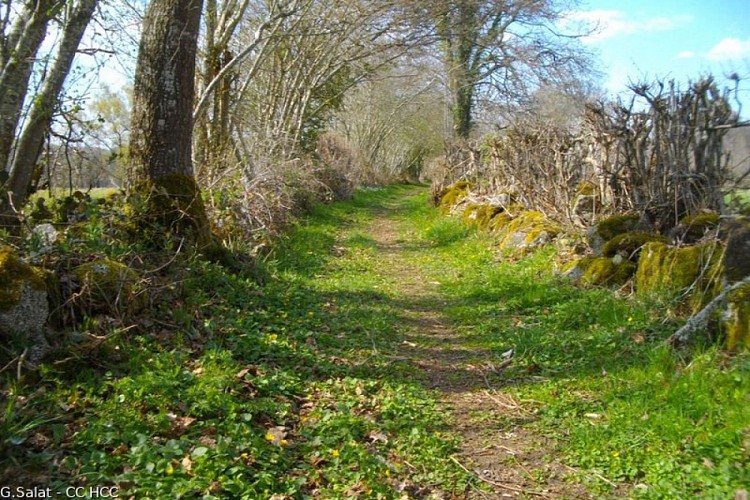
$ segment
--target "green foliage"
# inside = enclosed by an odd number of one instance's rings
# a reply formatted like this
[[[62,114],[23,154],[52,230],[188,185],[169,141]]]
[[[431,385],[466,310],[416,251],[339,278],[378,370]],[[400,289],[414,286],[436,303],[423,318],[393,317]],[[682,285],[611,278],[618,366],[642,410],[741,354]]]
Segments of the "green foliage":
[[[396,187],[358,192],[350,202],[315,207],[309,218],[298,223],[266,258],[268,281],[262,286],[249,277],[204,260],[179,258],[154,292],[149,308],[128,331],[108,329],[108,350],[98,356],[42,366],[35,384],[21,385],[3,372],[0,435],[0,483],[46,481],[54,488],[86,484],[118,484],[124,497],[268,498],[286,496],[293,498],[400,498],[404,490],[459,497],[472,480],[450,459],[459,437],[448,432],[446,417],[412,365],[394,356],[414,326],[405,321],[404,308],[434,306],[407,294],[395,283],[393,263],[370,233],[384,205],[393,208],[400,227],[397,250],[409,255],[418,280],[434,283],[440,293],[436,303],[446,324],[459,333],[454,339],[478,367],[489,360],[475,353],[516,351],[512,364],[502,371],[487,374],[487,383],[525,405],[528,417],[511,424],[548,437],[551,453],[561,456],[594,497],[612,494],[612,481],[633,495],[652,498],[729,497],[748,484],[748,441],[750,369],[746,356],[729,357],[712,349],[684,354],[685,359],[661,346],[677,325],[665,321],[663,309],[654,304],[619,298],[609,290],[576,288],[550,271],[554,250],[550,245],[513,262],[495,259],[492,234],[473,231],[429,206],[423,188]]]
[[[663,305],[619,298],[606,289],[578,289],[552,274],[550,263],[555,249],[544,247],[517,262],[497,262],[488,251],[491,235],[474,234],[416,257],[429,273],[427,279],[439,280],[446,305],[444,311],[462,335],[465,348],[488,348],[499,354],[513,347],[516,352],[513,364],[500,374],[491,376],[488,381],[500,391],[507,391],[518,401],[532,401],[534,417],[524,425],[529,432],[542,433],[555,443],[554,452],[566,457],[565,463],[575,471],[573,481],[583,483],[597,498],[613,495],[613,484],[619,484],[616,494],[645,498],[730,497],[749,483],[748,462],[750,410],[746,396],[750,390],[750,365],[745,355],[729,360],[716,349],[694,352],[683,358],[663,346],[663,342],[679,325],[664,319]],[[426,214],[412,222],[425,238],[443,220]]]
[[[75,485],[81,476],[93,484],[119,484],[123,495],[150,498],[199,495],[204,498],[267,498],[278,494],[300,499],[314,494],[326,498],[372,497],[395,498],[397,486],[462,492],[467,478],[448,457],[455,450],[455,437],[444,433],[445,419],[436,407],[434,397],[382,355],[401,343],[403,332],[393,288],[377,271],[384,264],[377,258],[375,246],[361,230],[373,218],[372,206],[403,196],[403,188],[362,191],[349,203],[314,209],[312,217],[295,227],[267,258],[268,282],[263,288],[253,280],[202,260],[179,261],[170,283],[179,281],[180,295],[169,293],[167,286],[151,299],[153,309],[142,314],[135,334],[113,336],[109,357],[101,357],[66,372],[64,364],[44,367],[39,385],[21,388],[23,404],[4,407],[14,415],[0,437],[4,447],[0,482],[23,473],[25,478],[54,475],[54,488]],[[61,407],[66,418],[57,422]]]

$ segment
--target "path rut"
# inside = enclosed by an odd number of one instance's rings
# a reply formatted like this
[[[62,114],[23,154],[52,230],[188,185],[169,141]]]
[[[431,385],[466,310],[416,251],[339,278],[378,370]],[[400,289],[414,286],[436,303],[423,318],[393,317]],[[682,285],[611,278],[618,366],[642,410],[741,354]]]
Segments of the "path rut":
[[[376,243],[379,261],[388,263],[379,270],[393,284],[404,298],[402,314],[405,319],[405,338],[398,351],[392,354],[394,359],[412,365],[418,378],[429,388],[438,391],[440,404],[451,416],[451,431],[461,438],[460,449],[452,458],[457,464],[475,477],[477,485],[484,484],[483,488],[473,487],[466,491],[466,498],[592,498],[583,487],[570,482],[572,469],[564,465],[551,454],[552,446],[549,440],[528,430],[525,426],[534,420],[534,410],[528,402],[518,401],[509,393],[493,385],[493,377],[508,361],[494,353],[467,345],[459,330],[443,312],[452,299],[441,292],[440,282],[430,280],[425,270],[412,258],[413,242],[409,240],[408,230],[398,218],[399,204],[395,203],[380,210],[368,230]],[[441,274],[450,279],[450,268]],[[429,252],[429,246],[418,250]]]

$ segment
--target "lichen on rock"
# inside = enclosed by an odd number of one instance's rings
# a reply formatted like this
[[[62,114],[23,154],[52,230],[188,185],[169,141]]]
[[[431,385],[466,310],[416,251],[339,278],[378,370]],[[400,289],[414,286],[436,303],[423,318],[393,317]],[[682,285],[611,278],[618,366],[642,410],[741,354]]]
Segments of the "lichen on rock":
[[[465,209],[462,215],[462,219],[465,224],[476,227],[479,229],[487,229],[494,217],[504,211],[502,207],[485,204],[472,204]]]
[[[611,285],[620,286],[626,283],[636,272],[636,266],[633,262],[623,259],[600,257],[585,257],[571,263],[562,274],[574,281],[579,281],[591,285]]]
[[[33,267],[23,262],[10,247],[0,247],[0,282],[4,284],[0,289],[0,339],[8,339],[14,334],[20,334],[23,338],[22,343],[29,348],[28,361],[33,364],[38,363],[47,351],[49,347],[44,334],[49,311],[44,271]]]
[[[612,257],[619,254],[625,258],[635,261],[638,257],[640,250],[646,243],[653,242],[661,242],[666,243],[666,238],[655,233],[643,232],[628,232],[618,235],[608,240],[602,247],[602,255],[606,257]]]
[[[445,214],[449,213],[456,204],[468,195],[471,189],[473,189],[474,185],[467,181],[460,181],[445,189],[440,194],[440,206],[441,212]]]
[[[548,219],[543,213],[533,210],[529,210],[521,213],[507,224],[499,233],[499,245],[501,249],[527,249],[534,248],[549,242],[561,231],[560,225]]]

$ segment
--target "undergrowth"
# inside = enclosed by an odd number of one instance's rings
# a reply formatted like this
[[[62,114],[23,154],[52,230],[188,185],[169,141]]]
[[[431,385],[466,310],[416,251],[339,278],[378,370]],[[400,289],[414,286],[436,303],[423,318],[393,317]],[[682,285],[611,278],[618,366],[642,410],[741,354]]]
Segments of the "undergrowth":
[[[373,217],[372,207],[400,192],[396,188],[386,191],[363,191],[351,202],[316,208],[309,218],[297,224],[262,264],[263,285],[251,275],[234,274],[219,265],[193,258],[176,261],[170,265],[171,288],[179,287],[179,299],[160,300],[160,292],[152,290],[151,309],[119,334],[107,333],[106,348],[42,366],[35,380],[15,381],[15,374],[3,373],[4,417],[0,433],[0,485],[47,488],[62,492],[69,486],[118,486],[121,497],[282,498],[398,498],[404,495],[423,497],[440,490],[449,494],[462,491],[467,478],[448,458],[456,440],[445,432],[445,419],[435,406],[434,397],[417,384],[389,372],[379,353],[392,350],[400,334],[393,306],[383,299],[389,291],[377,273],[376,251],[360,225]],[[90,320],[79,327],[83,330],[97,322]],[[348,247],[342,255],[337,244]]]

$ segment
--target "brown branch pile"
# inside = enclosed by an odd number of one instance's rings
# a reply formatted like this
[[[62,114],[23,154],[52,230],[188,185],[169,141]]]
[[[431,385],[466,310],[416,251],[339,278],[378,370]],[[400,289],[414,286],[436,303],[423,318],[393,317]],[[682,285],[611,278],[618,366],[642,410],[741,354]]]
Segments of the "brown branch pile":
[[[728,104],[728,91],[720,92],[712,79],[708,78],[690,85],[687,91],[681,92],[674,83],[632,86],[633,94],[629,102],[613,104],[598,103],[587,106],[578,131],[563,128],[543,119],[527,118],[500,134],[485,141],[480,160],[469,147],[462,154],[451,149],[447,152],[448,176],[438,183],[444,184],[462,179],[471,180],[493,192],[506,192],[529,207],[543,212],[561,221],[582,222],[575,209],[583,197],[589,210],[597,214],[633,211],[639,213],[658,230],[665,232],[675,226],[682,217],[706,209],[722,211],[722,190],[730,180],[729,157],[722,145],[724,135],[738,120]]]
[[[614,212],[632,210],[646,215],[655,227],[664,231],[675,226],[681,217],[706,209],[720,211],[722,207],[722,187],[729,181],[728,156],[722,145],[725,134],[737,120],[729,105],[727,92],[720,92],[712,78],[693,83],[686,92],[680,92],[673,82],[631,86],[634,94],[627,105],[608,106],[600,104],[587,107],[586,120],[598,159],[595,163],[604,199],[610,203]],[[635,110],[639,97],[646,101],[647,107],[643,112]]]

